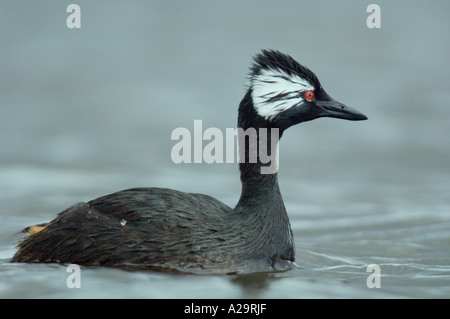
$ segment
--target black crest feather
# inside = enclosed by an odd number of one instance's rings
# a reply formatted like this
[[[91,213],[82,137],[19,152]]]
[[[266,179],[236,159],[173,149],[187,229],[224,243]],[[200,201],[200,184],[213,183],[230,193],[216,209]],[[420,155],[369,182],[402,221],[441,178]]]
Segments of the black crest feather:
[[[306,79],[317,88],[320,88],[320,83],[317,77],[311,70],[304,66],[299,63],[290,56],[276,50],[262,50],[262,52],[258,54],[254,57],[253,64],[250,69],[250,78],[254,77],[261,74],[263,70],[269,70],[269,69],[281,71],[289,75],[295,74],[301,77]]]

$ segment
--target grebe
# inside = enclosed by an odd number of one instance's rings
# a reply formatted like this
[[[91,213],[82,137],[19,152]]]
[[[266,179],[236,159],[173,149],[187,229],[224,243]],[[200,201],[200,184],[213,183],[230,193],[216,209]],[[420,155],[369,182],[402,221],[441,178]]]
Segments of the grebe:
[[[125,190],[77,204],[61,212],[50,223],[27,227],[29,235],[19,242],[17,251],[11,261],[29,263],[72,263],[89,266],[136,267],[144,269],[206,274],[212,273],[227,274],[290,269],[295,259],[293,234],[278,184],[277,172],[263,174],[260,170],[270,164],[261,160],[258,146],[256,161],[249,161],[250,146],[244,140],[245,156],[239,165],[242,188],[240,199],[234,209],[207,195],[187,193],[164,188],[137,188]],[[255,128],[259,144],[262,140],[258,129],[277,129],[280,138],[286,129],[296,124],[322,117],[331,117],[350,120],[366,120],[365,115],[334,100],[326,93],[315,74],[289,56],[278,51],[264,50],[255,56],[250,71],[248,88],[238,110],[238,129]],[[274,152],[269,133],[260,146],[267,146],[268,154]]]

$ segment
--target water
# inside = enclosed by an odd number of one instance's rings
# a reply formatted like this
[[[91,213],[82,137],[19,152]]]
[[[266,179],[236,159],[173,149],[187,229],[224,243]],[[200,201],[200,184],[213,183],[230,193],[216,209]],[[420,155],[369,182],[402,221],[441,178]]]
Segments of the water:
[[[311,1],[259,2],[254,1],[218,3],[197,1],[195,6],[181,1],[159,2],[78,1],[82,11],[82,29],[70,31],[66,26],[66,4],[59,1],[0,1],[0,297],[88,298],[92,297],[194,298],[450,298],[450,118],[448,16],[450,5],[445,1],[378,2],[382,11],[382,29],[371,30],[366,27],[366,6],[360,2]],[[240,276],[187,276],[100,268],[81,268],[81,289],[67,289],[66,281],[69,275],[65,266],[12,264],[8,262],[14,253],[20,230],[29,225],[49,221],[60,211],[75,203],[134,186],[156,186],[209,194],[232,206],[237,202],[240,190],[237,164],[174,164],[170,158],[172,130],[179,127],[193,128],[194,119],[203,119],[203,128],[216,127],[224,130],[235,125],[237,106],[244,93],[246,73],[251,57],[262,48],[275,48],[290,54],[316,72],[330,95],[368,115],[370,121],[356,122],[324,119],[302,124],[287,131],[280,145],[280,184],[295,236],[297,269],[286,272]],[[367,266],[378,264],[381,272],[381,288],[367,288]]]

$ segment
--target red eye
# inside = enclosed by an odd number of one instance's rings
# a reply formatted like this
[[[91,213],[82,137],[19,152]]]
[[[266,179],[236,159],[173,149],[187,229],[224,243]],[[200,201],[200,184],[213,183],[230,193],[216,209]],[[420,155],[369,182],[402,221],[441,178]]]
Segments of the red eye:
[[[307,100],[312,101],[314,98],[314,91],[310,90],[308,91],[306,91],[304,95]]]

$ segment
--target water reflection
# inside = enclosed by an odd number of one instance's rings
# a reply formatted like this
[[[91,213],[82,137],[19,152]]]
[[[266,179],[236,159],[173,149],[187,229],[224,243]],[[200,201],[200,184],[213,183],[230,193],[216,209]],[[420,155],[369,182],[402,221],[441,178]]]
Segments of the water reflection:
[[[275,273],[265,272],[257,272],[259,273],[248,274],[236,275],[230,280],[241,288],[244,295],[249,296],[257,297],[261,295],[269,286],[272,281],[277,279]]]

